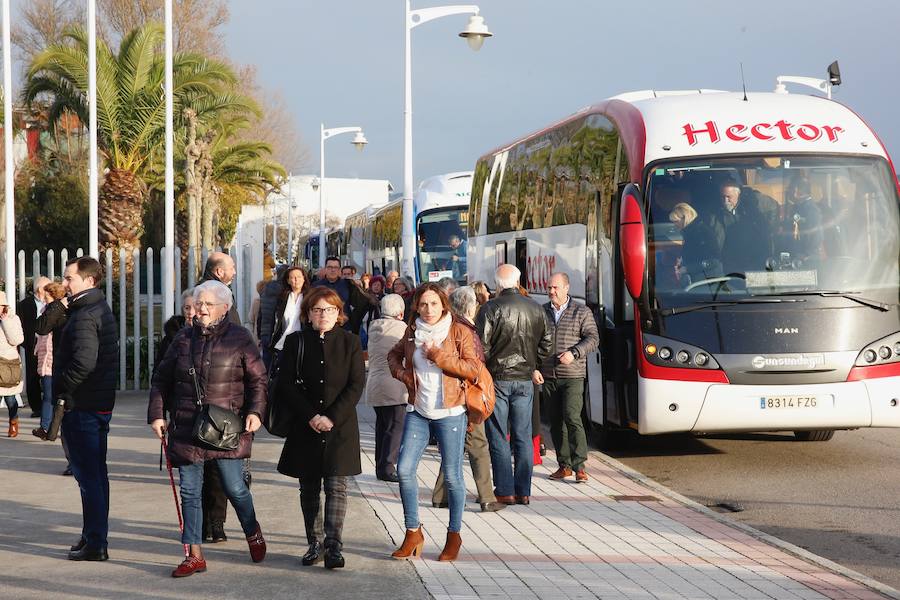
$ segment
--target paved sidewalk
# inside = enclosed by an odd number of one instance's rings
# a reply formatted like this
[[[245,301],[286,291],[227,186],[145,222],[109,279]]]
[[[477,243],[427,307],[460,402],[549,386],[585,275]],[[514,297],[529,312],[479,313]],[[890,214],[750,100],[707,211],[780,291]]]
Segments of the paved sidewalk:
[[[0,564],[4,565],[0,586],[0,598],[17,600],[54,598],[178,599],[189,598],[246,599],[315,597],[324,598],[366,598],[390,600],[415,600],[429,597],[412,565],[389,559],[394,545],[378,518],[352,485],[345,531],[346,569],[330,571],[321,566],[301,567],[298,561],[306,546],[296,481],[278,474],[275,469],[283,441],[262,433],[254,444],[252,493],[269,549],[266,560],[253,565],[234,511],[230,507],[226,527],[228,543],[204,545],[209,572],[178,580],[169,577],[182,553],[173,496],[166,471],[159,471],[159,445],[146,423],[146,393],[122,393],[113,416],[109,447],[111,498],[109,562],[81,563],[66,560],[66,552],[81,532],[81,507],[77,485],[71,477],[61,477],[65,462],[60,445],[41,441],[29,434],[37,419],[22,418],[20,438],[5,438],[6,410],[0,411],[0,422],[4,427],[0,445]]]
[[[430,492],[440,463],[435,447],[430,447],[420,466],[420,515],[426,535],[424,558],[411,560],[433,598],[489,598],[522,600],[530,598],[739,599],[770,599],[783,600],[900,598],[897,592],[849,571],[844,576],[824,560],[704,509],[627,469],[622,465],[593,451],[586,468],[592,479],[586,484],[550,481],[546,476],[558,467],[550,451],[542,466],[536,466],[530,506],[512,506],[496,513],[481,513],[471,493],[464,517],[463,552],[456,563],[441,563],[436,560],[444,541],[448,516],[446,509],[432,509]],[[374,476],[373,447],[374,423],[371,417],[361,424],[365,451],[364,474],[356,479],[362,491],[399,546],[404,529],[398,485],[379,482]],[[466,463],[467,490],[475,489]]]
[[[895,592],[764,535],[697,506],[596,452],[588,462],[591,483],[552,482],[545,477],[557,467],[550,456],[537,468],[531,506],[512,506],[498,513],[481,514],[472,497],[464,517],[463,554],[455,564],[435,561],[445,538],[447,511],[431,508],[430,491],[439,463],[432,447],[420,467],[421,513],[426,533],[425,557],[407,562],[388,558],[404,535],[398,485],[378,481],[374,475],[374,412],[360,406],[364,473],[355,480],[345,532],[346,569],[330,572],[320,566],[301,568],[298,559],[305,547],[296,483],[274,470],[283,441],[262,434],[254,444],[253,495],[270,551],[264,563],[252,565],[234,513],[229,508],[228,543],[205,546],[210,572],[175,581],[168,574],[180,559],[177,524],[167,473],[159,471],[159,448],[144,421],[146,394],[123,394],[114,416],[110,440],[111,504],[110,562],[77,564],[65,559],[66,547],[77,539],[81,525],[80,502],[75,481],[59,476],[65,465],[59,445],[40,441],[29,434],[36,420],[22,418],[22,433],[18,439],[0,438],[0,560],[6,567],[0,586],[0,598],[287,598],[302,597],[391,599],[448,598],[564,598],[729,599],[900,598]],[[468,471],[468,489],[475,490]]]

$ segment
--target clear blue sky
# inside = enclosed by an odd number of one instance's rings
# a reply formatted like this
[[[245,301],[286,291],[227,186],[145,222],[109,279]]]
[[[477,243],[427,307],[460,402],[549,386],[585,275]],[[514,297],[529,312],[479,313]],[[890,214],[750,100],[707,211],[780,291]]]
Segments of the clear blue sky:
[[[415,182],[433,174],[471,169],[480,154],[606,97],[630,90],[705,88],[740,90],[739,63],[743,62],[748,91],[771,91],[777,74],[824,76],[826,65],[837,58],[845,81],[834,97],[857,111],[876,131],[900,166],[900,123],[896,115],[900,86],[900,2],[889,0],[758,0],[752,3],[724,0],[481,0],[481,12],[495,36],[476,54],[457,36],[468,18],[456,15],[425,24],[413,30],[413,117]],[[327,175],[389,179],[399,191],[402,186],[403,140],[403,0],[230,0],[231,22],[226,30],[229,52],[237,62],[255,64],[263,84],[284,94],[311,157],[303,172],[318,172],[320,121],[329,126],[362,125],[370,142],[365,152],[357,154],[345,136],[326,143]],[[455,3],[413,0],[413,8]]]

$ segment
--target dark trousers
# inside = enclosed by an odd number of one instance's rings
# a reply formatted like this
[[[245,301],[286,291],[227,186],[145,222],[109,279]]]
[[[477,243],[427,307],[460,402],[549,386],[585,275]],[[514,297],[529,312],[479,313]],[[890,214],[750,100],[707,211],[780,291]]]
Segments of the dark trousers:
[[[26,394],[29,407],[33,413],[41,414],[43,405],[43,392],[41,382],[41,378],[38,374],[37,369],[37,358],[34,354],[34,345],[29,349],[26,345],[25,352]]]
[[[373,408],[376,414],[375,441],[375,453],[376,475],[380,477],[395,474],[401,443],[406,410],[406,404],[388,406],[377,406]]]
[[[225,523],[227,515],[227,498],[222,485],[221,477],[216,460],[212,460],[205,463],[203,471],[202,498],[203,532],[208,532],[210,527],[214,523]]]
[[[324,543],[325,548],[342,549],[342,532],[348,504],[347,496],[348,476],[327,476],[323,478],[308,478],[300,480],[300,494],[301,510],[303,515],[307,540],[309,544],[319,541]],[[321,508],[321,494],[324,481],[325,496],[324,521]]]
[[[83,526],[82,535],[88,548],[97,550],[107,548],[109,504],[109,483],[107,465],[107,444],[111,414],[73,410],[64,414],[62,425],[67,445],[72,472],[80,487],[83,515]]]
[[[556,450],[558,463],[561,467],[567,466],[575,470],[582,469],[587,459],[587,442],[582,418],[584,378],[561,378],[559,379],[546,379],[543,388],[543,402],[550,416],[551,435]]]

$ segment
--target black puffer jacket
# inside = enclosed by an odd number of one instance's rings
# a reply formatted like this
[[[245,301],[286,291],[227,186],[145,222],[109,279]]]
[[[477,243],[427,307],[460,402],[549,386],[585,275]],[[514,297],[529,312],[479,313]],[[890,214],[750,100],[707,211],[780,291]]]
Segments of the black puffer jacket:
[[[95,287],[76,295],[68,304],[66,322],[54,337],[53,389],[55,395],[66,399],[70,408],[78,410],[102,412],[113,410],[119,371],[119,349],[117,324],[102,291]],[[59,312],[54,303],[47,307],[52,315]]]
[[[266,403],[266,371],[250,331],[229,321],[227,317],[218,324],[209,328],[198,325],[180,330],[153,375],[148,412],[148,423],[164,418],[164,408],[170,414],[169,430],[169,456],[175,466],[179,466],[217,458],[245,458],[250,456],[252,433],[243,433],[237,450],[227,452],[208,449],[195,444],[192,435],[192,428],[198,409],[193,379],[190,370],[194,365],[204,402],[229,409],[243,421],[249,413],[264,415]]]
[[[361,473],[359,430],[356,409],[366,382],[365,369],[359,337],[341,328],[336,327],[322,336],[311,328],[290,334],[286,339],[278,367],[287,370],[279,374],[277,387],[278,401],[286,403],[289,410],[295,416],[293,428],[287,437],[278,466],[278,472],[292,477],[313,479],[324,476],[349,476]],[[317,414],[328,417],[335,424],[331,431],[319,433],[311,428],[308,423]],[[298,342],[300,335],[304,336],[304,350],[301,371],[304,384],[302,388],[296,384],[296,367]]]
[[[503,289],[496,297],[483,305],[477,316],[476,329],[481,340],[486,358],[486,365],[494,380],[521,381],[530,381],[534,372],[551,350],[551,335],[544,311],[539,304],[519,294],[516,289]]]

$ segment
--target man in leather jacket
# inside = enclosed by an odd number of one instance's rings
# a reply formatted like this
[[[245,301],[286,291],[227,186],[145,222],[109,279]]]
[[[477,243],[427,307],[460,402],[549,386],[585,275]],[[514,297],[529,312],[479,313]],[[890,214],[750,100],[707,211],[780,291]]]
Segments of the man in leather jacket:
[[[485,423],[490,450],[494,484],[498,502],[509,504],[529,504],[530,498],[533,458],[532,437],[533,383],[540,383],[539,365],[551,351],[551,335],[544,311],[536,302],[519,294],[517,287],[521,273],[514,265],[499,266],[495,274],[498,296],[487,302],[477,316],[476,327],[484,349],[487,368],[495,381],[496,403],[493,414]],[[515,457],[515,471],[511,462]]]

